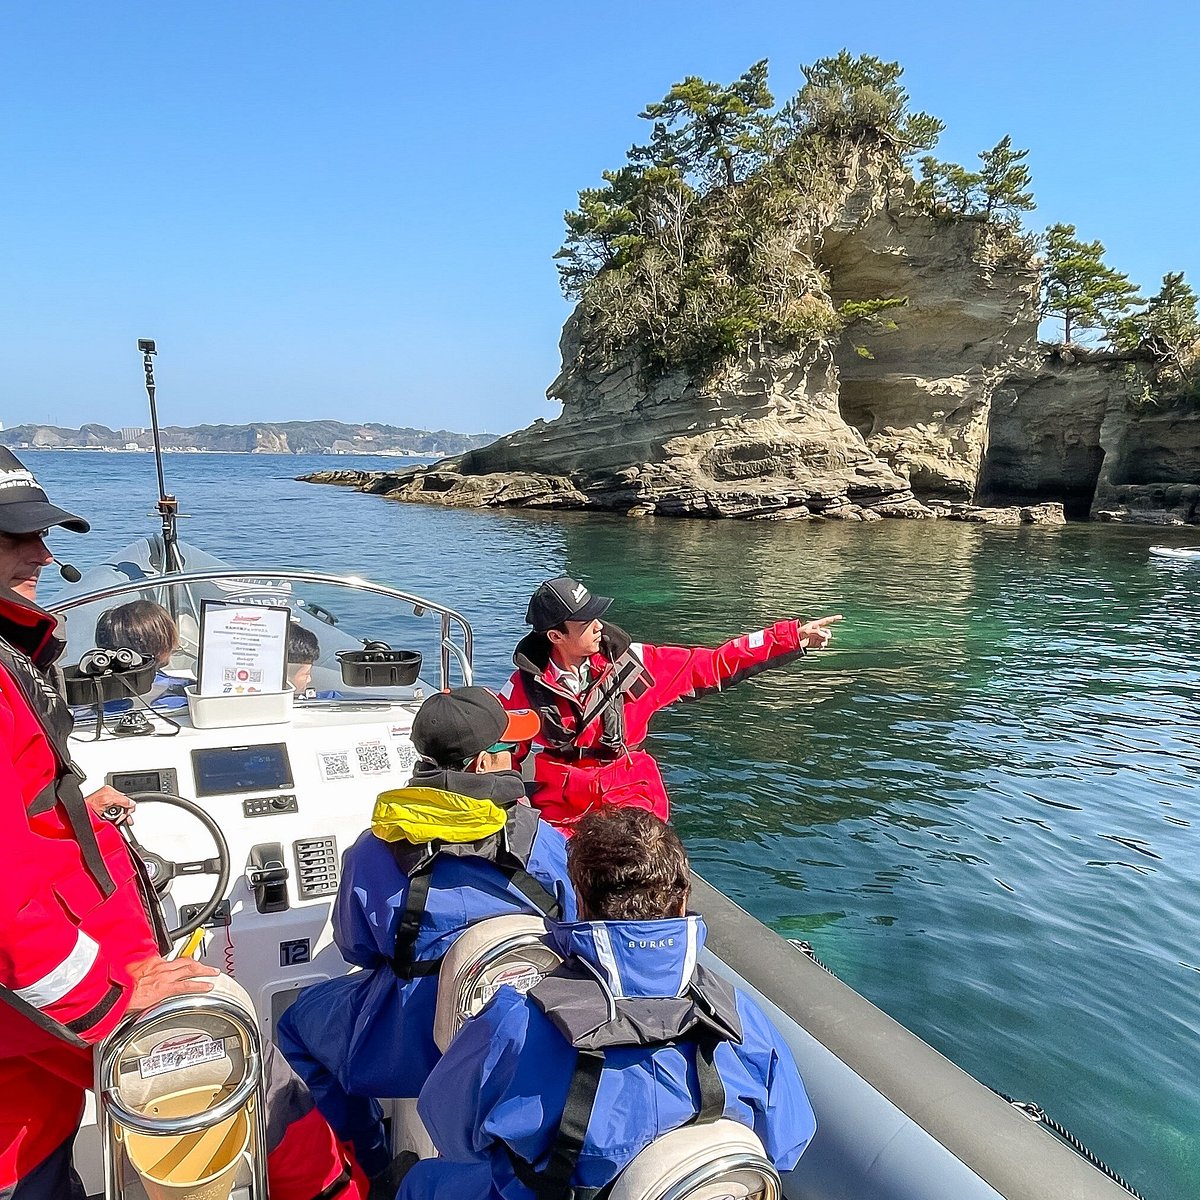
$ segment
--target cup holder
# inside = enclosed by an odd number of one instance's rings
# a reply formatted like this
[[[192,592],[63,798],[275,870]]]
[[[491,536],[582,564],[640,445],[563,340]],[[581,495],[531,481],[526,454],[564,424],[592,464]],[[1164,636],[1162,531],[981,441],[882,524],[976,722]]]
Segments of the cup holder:
[[[422,663],[422,654],[416,651],[368,648],[360,650],[338,652],[342,681],[346,686],[358,688],[410,686],[416,682],[419,676]]]

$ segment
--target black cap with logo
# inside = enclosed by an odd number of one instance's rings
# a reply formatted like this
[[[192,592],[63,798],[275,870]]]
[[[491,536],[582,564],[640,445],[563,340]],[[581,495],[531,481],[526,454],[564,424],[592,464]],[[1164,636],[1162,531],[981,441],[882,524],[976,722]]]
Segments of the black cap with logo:
[[[491,690],[470,686],[436,693],[425,700],[414,718],[411,731],[412,743],[421,756],[443,766],[457,766],[500,742],[522,743],[533,740],[541,726],[537,712],[527,709],[507,711]]]
[[[46,494],[32,473],[6,448],[0,446],[0,532],[18,536],[32,534],[58,525],[78,533],[88,533],[91,525],[85,520],[50,503]]]
[[[559,577],[543,582],[535,591],[529,603],[525,620],[536,632],[544,632],[554,628],[567,620],[589,622],[601,616],[613,602],[611,598],[590,593],[584,585],[569,577]]]

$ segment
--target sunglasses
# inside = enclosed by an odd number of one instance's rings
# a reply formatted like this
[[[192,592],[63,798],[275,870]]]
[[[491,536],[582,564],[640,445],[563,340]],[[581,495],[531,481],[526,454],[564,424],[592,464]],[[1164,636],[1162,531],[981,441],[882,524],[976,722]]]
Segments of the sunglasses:
[[[5,532],[0,532],[1,537],[12,543],[21,544],[45,539],[49,533],[49,529],[44,529],[38,531],[16,534]]]

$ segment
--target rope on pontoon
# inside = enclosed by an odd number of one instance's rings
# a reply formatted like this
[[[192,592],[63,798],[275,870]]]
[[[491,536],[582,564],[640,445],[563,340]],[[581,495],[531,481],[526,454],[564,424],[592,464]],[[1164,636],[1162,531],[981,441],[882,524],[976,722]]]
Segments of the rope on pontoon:
[[[790,945],[802,953],[816,965],[829,974],[837,978],[835,972],[819,959],[812,944],[805,940],[791,939],[787,939]]]
[[[1050,1116],[1035,1102],[1019,1101],[1008,1095],[995,1089],[990,1089],[1032,1121],[1043,1124],[1074,1150],[1078,1154],[1118,1185],[1138,1200],[1145,1200],[1141,1193],[1085,1146],[1076,1136]]]

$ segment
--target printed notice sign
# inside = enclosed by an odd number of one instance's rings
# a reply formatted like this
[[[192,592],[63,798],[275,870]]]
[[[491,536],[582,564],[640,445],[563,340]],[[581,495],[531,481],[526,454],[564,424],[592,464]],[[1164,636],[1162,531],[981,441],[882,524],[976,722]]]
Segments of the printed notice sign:
[[[154,1046],[148,1055],[138,1059],[139,1074],[144,1079],[227,1058],[224,1039],[215,1039],[204,1033],[186,1034],[165,1040]]]
[[[286,607],[203,599],[201,605],[199,675],[199,694],[207,696],[273,692],[283,691],[286,680],[286,661],[290,610]]]

